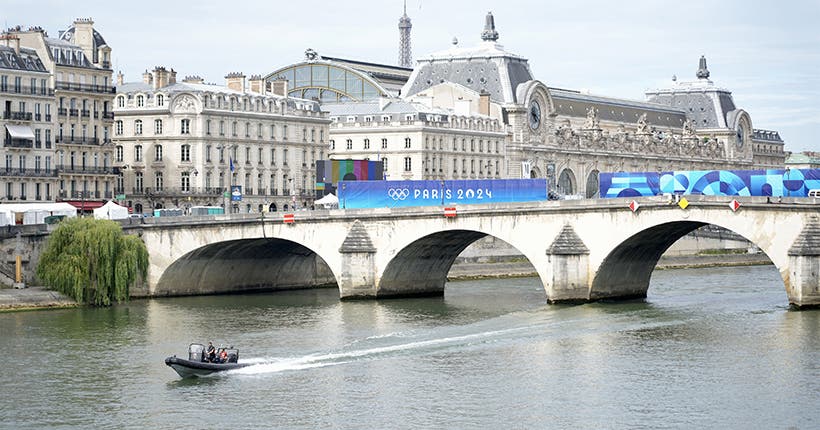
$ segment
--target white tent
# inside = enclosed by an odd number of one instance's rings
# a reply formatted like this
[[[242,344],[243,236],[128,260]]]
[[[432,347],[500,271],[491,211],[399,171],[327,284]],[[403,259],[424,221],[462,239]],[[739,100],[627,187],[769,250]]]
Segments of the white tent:
[[[337,196],[336,196],[332,193],[326,195],[320,199],[315,201],[314,204],[322,205],[326,207],[330,207],[338,205],[339,201]]]
[[[109,219],[113,220],[120,219],[124,219],[129,217],[128,209],[113,202],[114,201],[109,201],[104,205],[94,210],[94,217],[98,219]]]
[[[60,202],[58,203],[29,203],[7,204],[0,204],[0,225],[13,225],[17,223],[30,224],[43,223],[45,217],[51,215],[63,215],[67,217],[75,217],[77,212],[76,208],[68,203]]]

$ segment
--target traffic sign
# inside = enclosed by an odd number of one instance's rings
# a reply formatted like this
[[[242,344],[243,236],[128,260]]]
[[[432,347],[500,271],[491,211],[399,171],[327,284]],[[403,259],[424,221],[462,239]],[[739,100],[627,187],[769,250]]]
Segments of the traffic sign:
[[[448,218],[453,218],[457,216],[457,211],[455,207],[448,207],[444,208],[444,216]]]
[[[633,213],[637,211],[639,209],[640,205],[637,201],[634,200],[630,202],[628,206]]]
[[[291,214],[284,214],[283,217],[283,222],[287,224],[293,224],[295,220],[294,218],[294,214],[290,213]]]
[[[687,199],[685,197],[681,197],[680,202],[679,200],[678,205],[681,209],[685,209],[688,207],[689,203]]]
[[[126,200],[126,195],[124,194],[117,194],[115,197],[115,199],[119,201],[123,201]]]
[[[733,210],[731,211],[736,212],[741,205],[736,199],[733,199],[729,204],[729,207]]]

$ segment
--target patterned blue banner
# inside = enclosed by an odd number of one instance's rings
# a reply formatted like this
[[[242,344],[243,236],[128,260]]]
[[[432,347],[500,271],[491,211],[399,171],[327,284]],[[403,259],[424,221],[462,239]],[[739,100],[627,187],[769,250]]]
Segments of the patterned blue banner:
[[[811,189],[820,189],[820,169],[782,169],[737,171],[731,170],[656,172],[635,172],[601,173],[599,177],[600,195],[606,198],[648,196],[663,194],[691,194],[737,196],[762,196],[805,197]]]
[[[514,179],[492,180],[453,180],[439,181],[433,180],[411,181],[341,181],[337,186],[340,208],[361,208],[400,207],[469,204],[483,204],[509,202],[539,201],[547,199],[546,179]]]

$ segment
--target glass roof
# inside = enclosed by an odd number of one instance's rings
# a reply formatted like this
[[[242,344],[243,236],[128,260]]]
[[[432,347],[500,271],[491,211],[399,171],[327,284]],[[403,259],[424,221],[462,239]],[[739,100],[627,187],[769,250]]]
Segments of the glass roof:
[[[376,99],[382,96],[388,96],[387,92],[371,78],[362,73],[352,69],[325,63],[300,63],[279,70],[267,76],[265,80],[272,81],[278,79],[284,79],[288,81],[289,95],[296,97],[308,99],[318,99],[325,102],[346,101],[358,101]]]

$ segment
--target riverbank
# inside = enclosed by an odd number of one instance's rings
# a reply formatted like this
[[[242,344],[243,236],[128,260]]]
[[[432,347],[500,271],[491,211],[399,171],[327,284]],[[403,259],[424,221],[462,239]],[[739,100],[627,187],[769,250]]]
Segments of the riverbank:
[[[42,309],[75,307],[79,305],[73,300],[65,296],[58,292],[41,287],[32,287],[28,288],[17,289],[9,288],[0,288],[0,312],[5,311],[16,311]]]

